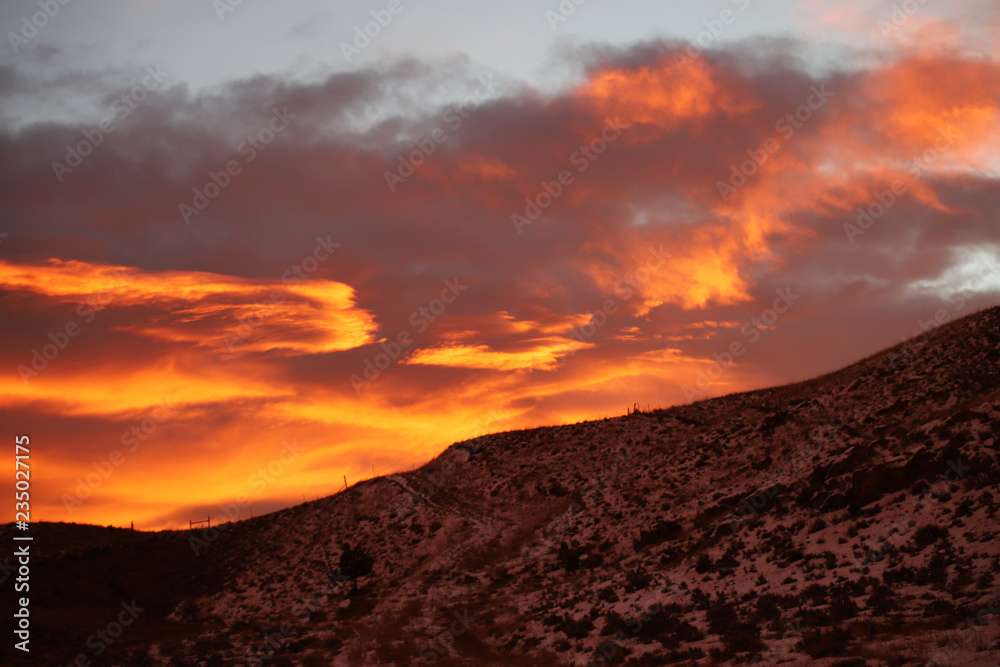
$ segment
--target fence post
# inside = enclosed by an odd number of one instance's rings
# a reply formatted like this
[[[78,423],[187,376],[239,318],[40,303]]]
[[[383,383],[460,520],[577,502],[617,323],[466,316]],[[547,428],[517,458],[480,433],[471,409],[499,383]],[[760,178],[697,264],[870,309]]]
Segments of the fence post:
[[[193,530],[193,526],[196,524],[207,523],[209,528],[211,528],[211,518],[210,516],[203,520],[195,521],[189,520],[189,530]]]

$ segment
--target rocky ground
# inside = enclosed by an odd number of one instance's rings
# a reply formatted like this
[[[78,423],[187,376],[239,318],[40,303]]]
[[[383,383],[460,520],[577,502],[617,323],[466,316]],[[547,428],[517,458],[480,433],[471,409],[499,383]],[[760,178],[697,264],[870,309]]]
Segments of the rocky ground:
[[[36,641],[44,664],[69,664],[82,653],[96,664],[149,665],[662,665],[667,664],[1000,665],[1000,545],[996,512],[1000,478],[1000,309],[994,307],[812,381],[599,421],[491,435],[454,445],[419,470],[371,480],[330,497],[207,532],[138,533],[87,526],[36,523]],[[134,599],[144,612],[97,657],[87,639]],[[341,566],[346,546],[371,557],[370,574]]]

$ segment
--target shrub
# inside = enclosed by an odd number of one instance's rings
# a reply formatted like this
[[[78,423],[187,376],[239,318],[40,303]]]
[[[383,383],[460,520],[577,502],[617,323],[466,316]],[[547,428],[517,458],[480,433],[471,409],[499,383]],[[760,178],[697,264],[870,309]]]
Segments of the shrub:
[[[586,615],[577,620],[573,620],[566,614],[556,628],[564,633],[567,637],[578,640],[586,638],[593,629],[593,623]]]
[[[710,556],[706,553],[702,553],[696,563],[695,568],[697,573],[702,574],[712,571],[714,568],[714,564]]]
[[[832,657],[842,655],[852,638],[849,632],[839,627],[834,627],[828,632],[818,631],[805,631],[800,646],[805,653],[814,658]]]
[[[853,618],[858,614],[859,608],[847,593],[841,592],[831,598],[831,606],[829,611],[831,618],[835,621],[841,621]]]
[[[644,568],[638,567],[628,571],[626,578],[626,591],[630,593],[648,588],[652,581],[652,577]]]
[[[884,570],[882,577],[883,581],[887,584],[906,582],[914,582],[917,576],[910,567],[905,565],[900,567]]]
[[[738,619],[737,614],[732,605],[728,603],[721,592],[709,607],[706,613],[706,619],[708,623],[708,629],[711,634],[725,635],[736,623]]]
[[[920,527],[914,534],[913,541],[915,546],[918,551],[922,550],[928,546],[948,536],[948,530],[940,526],[931,524]]]
[[[923,615],[925,618],[943,615],[952,614],[955,612],[955,605],[949,601],[939,598],[935,598],[926,605],[924,609]]]
[[[766,648],[760,637],[760,629],[750,623],[738,622],[731,628],[724,638],[726,649],[732,653],[757,653],[762,651]]]
[[[871,594],[866,602],[866,606],[874,612],[880,614],[886,614],[896,609],[897,605],[894,594],[891,588],[883,584],[873,585]]]
[[[826,588],[820,584],[814,583],[808,586],[803,590],[801,595],[805,598],[811,601],[813,605],[819,605],[824,603],[828,597],[828,592]]]
[[[374,562],[372,557],[367,551],[360,547],[354,548],[349,544],[345,544],[339,562],[339,569],[340,573],[352,581],[352,590],[357,591],[357,580],[362,577],[367,576],[372,572]]]
[[[756,605],[756,618],[759,620],[774,620],[781,617],[781,607],[782,597],[772,593],[764,593],[758,597]]]
[[[674,521],[661,521],[647,530],[640,530],[639,537],[633,543],[634,549],[638,552],[648,546],[656,545],[678,535],[682,530],[682,525]]]

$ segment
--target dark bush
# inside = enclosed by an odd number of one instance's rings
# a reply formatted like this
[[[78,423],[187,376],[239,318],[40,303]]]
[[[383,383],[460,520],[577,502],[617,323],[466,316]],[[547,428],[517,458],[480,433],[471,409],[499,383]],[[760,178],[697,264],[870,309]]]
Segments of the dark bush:
[[[691,599],[697,609],[708,609],[711,603],[711,601],[707,594],[702,591],[701,589],[697,587],[691,590]]]
[[[603,562],[603,559],[597,551],[583,547],[579,548],[570,546],[563,542],[560,547],[557,553],[557,561],[565,570],[571,572],[580,569],[588,569],[600,566]]]
[[[840,627],[836,627],[827,632],[816,630],[804,632],[802,641],[800,643],[801,648],[805,653],[814,658],[835,657],[843,654],[852,638],[849,632]]]
[[[648,546],[656,545],[676,536],[682,532],[682,526],[678,522],[672,521],[661,521],[647,530],[640,530],[639,537],[633,543],[634,549],[638,552]]]
[[[758,597],[756,607],[756,618],[759,620],[773,620],[780,618],[783,598],[781,596],[771,593],[764,593]]]
[[[809,609],[803,609],[798,612],[798,617],[803,627],[825,627],[831,623],[831,618],[829,613],[822,609],[813,608]]]
[[[802,596],[812,602],[813,605],[817,605],[824,604],[828,597],[828,592],[827,588],[820,584],[816,583],[812,583],[803,590],[801,594]]]
[[[568,615],[564,615],[560,623],[556,626],[558,630],[564,633],[567,637],[578,640],[586,638],[593,629],[593,624],[590,618],[585,615],[578,620],[572,620]]]
[[[354,548],[349,544],[345,544],[339,562],[339,569],[340,573],[352,581],[352,589],[357,590],[357,580],[362,577],[367,576],[372,572],[374,560],[367,551],[360,547]]]
[[[880,614],[886,614],[898,608],[894,593],[890,587],[882,584],[873,585],[871,594],[866,602],[866,606],[875,613]]]
[[[913,536],[913,543],[918,551],[922,550],[928,546],[948,536],[948,532],[945,528],[935,525],[925,525],[918,529]]]
[[[926,618],[931,617],[952,614],[955,612],[955,605],[947,600],[936,598],[928,603],[924,608],[923,616]]]
[[[706,614],[706,618],[708,625],[708,629],[711,634],[725,635],[738,621],[738,616],[732,604],[727,601],[720,592],[717,597],[708,608]]]
[[[697,628],[681,618],[681,609],[676,605],[670,605],[660,609],[656,612],[650,611],[640,625],[635,618],[628,625],[627,636],[635,635],[638,641],[645,643],[659,642],[664,648],[676,648],[682,643],[689,643],[699,641],[705,637]]]
[[[844,592],[839,592],[831,598],[831,604],[829,612],[832,620],[836,622],[850,619],[856,617],[859,611],[859,608],[850,596]]]
[[[907,582],[911,583],[915,581],[916,575],[910,567],[906,566],[901,566],[899,567],[885,570],[882,577],[884,583],[889,584]]]
[[[627,572],[626,577],[626,592],[630,593],[643,590],[649,587],[653,580],[651,575],[642,567],[637,567]]]
[[[925,567],[921,568],[915,573],[914,582],[920,585],[932,585],[942,589],[947,584],[948,574],[947,570],[949,565],[950,558],[944,554],[939,552],[934,554],[930,561]]]
[[[695,571],[701,574],[712,571],[714,568],[714,564],[710,556],[706,553],[702,553],[695,565]]]
[[[724,638],[725,645],[727,650],[732,653],[757,653],[762,651],[766,648],[760,637],[760,628],[749,623],[739,622],[732,626]]]

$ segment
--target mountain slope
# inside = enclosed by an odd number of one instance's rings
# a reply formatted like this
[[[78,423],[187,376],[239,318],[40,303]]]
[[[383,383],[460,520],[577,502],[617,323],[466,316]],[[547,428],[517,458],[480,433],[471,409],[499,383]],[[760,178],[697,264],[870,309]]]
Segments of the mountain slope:
[[[123,636],[108,652],[126,664],[210,664],[345,665],[642,665],[683,664],[1000,665],[1000,546],[996,513],[1000,411],[1000,307],[986,310],[820,378],[787,386],[732,395],[674,408],[579,424],[496,434],[454,445],[422,469],[364,482],[331,497],[228,526],[218,533],[119,536],[140,545],[128,554],[105,554],[113,563],[158,558],[170,545],[175,573],[143,591],[161,600],[161,611],[148,614],[145,630]],[[353,583],[334,570],[347,542],[373,556],[373,572]],[[56,580],[85,547],[66,537],[47,575]],[[132,578],[111,583],[128,595]]]

